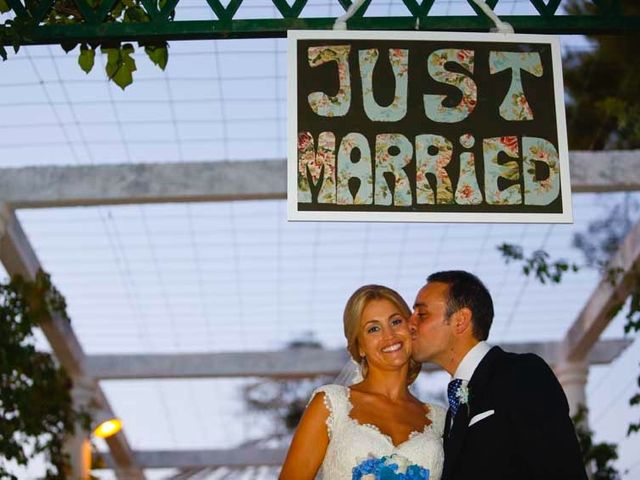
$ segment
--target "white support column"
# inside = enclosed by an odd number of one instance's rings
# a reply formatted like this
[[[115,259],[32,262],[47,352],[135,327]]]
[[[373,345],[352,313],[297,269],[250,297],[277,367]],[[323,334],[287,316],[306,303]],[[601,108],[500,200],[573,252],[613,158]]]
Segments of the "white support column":
[[[631,279],[640,266],[640,221],[634,225],[620,245],[617,252],[611,258],[609,267],[619,269],[619,274],[613,280],[604,276],[594,290],[577,318],[567,331],[560,347],[560,361],[556,364],[555,371],[566,393],[572,414],[577,411],[577,407],[581,403],[587,406],[585,389],[588,375],[588,364],[587,359],[599,340],[601,334],[613,319],[612,312],[625,302],[635,284]]]
[[[65,447],[70,458],[71,474],[71,478],[79,480],[89,480],[91,467],[91,446],[89,437],[90,433],[85,431],[81,425],[77,424],[74,434],[67,439]],[[77,411],[90,411],[94,408],[95,400],[95,383],[88,379],[75,379],[71,393],[74,409]]]
[[[567,397],[571,416],[576,414],[580,405],[587,407],[586,389],[589,367],[587,361],[583,360],[581,361],[566,361],[555,366],[554,370],[563,389]]]
[[[640,268],[640,222],[636,222],[618,248],[617,252],[611,257],[608,267],[616,270],[620,273],[612,279],[606,274],[597,285],[578,316],[565,335],[562,348],[563,356],[567,361],[578,361],[587,357],[602,333],[613,319],[612,313],[624,303],[634,287],[633,277]]]
[[[33,280],[41,267],[37,256],[10,205],[0,202],[0,260],[9,275],[22,275],[25,279]],[[43,320],[40,326],[59,362],[75,383],[79,379],[90,378],[86,372],[86,356],[70,324],[59,315],[53,314]],[[106,440],[117,468],[116,475],[119,480],[144,480],[144,472],[137,465],[131,448],[123,431]],[[111,408],[107,399],[100,386],[96,385],[94,399],[98,406],[111,413]],[[75,451],[81,451],[79,446]]]

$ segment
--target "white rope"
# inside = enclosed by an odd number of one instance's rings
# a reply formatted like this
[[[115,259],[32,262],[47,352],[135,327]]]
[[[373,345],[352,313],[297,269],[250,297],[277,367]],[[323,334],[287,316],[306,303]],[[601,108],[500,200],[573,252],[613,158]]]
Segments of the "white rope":
[[[502,21],[490,7],[486,4],[485,0],[472,0],[476,5],[481,8],[484,13],[494,22],[495,28],[491,30],[500,33],[509,34],[513,34],[514,30],[512,26],[508,23]]]
[[[337,30],[347,30],[347,22],[363,4],[365,0],[354,0],[343,16],[337,18],[332,29]]]

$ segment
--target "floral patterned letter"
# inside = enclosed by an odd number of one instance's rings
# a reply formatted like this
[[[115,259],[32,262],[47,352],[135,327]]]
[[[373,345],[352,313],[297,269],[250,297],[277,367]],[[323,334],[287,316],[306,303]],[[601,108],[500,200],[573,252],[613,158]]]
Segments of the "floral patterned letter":
[[[521,78],[521,70],[524,70],[537,77],[543,76],[543,68],[539,53],[535,52],[503,52],[491,51],[489,61],[491,74],[510,69],[512,73],[512,78],[509,90],[499,108],[500,114],[505,120],[516,121],[533,120],[533,113],[524,93]]]
[[[350,50],[350,45],[332,45],[330,46],[310,47],[308,50],[308,57],[309,65],[313,67],[329,62],[335,61],[338,65],[339,88],[336,96],[331,97],[322,92],[313,92],[308,95],[308,101],[311,108],[316,114],[326,117],[334,117],[345,116],[350,108],[351,96],[351,91],[348,58]]]
[[[412,195],[408,177],[404,169],[412,160],[413,152],[413,148],[409,140],[403,134],[380,134],[376,136],[375,151],[376,172],[375,189],[375,204],[380,205],[391,205],[392,201],[392,195],[384,173],[390,172],[394,177],[393,202],[394,206],[408,206],[412,205]],[[393,155],[388,152],[391,147],[396,147],[399,151],[397,154]]]
[[[406,115],[407,107],[408,61],[409,50],[404,49],[389,49],[389,57],[395,79],[395,94],[394,99],[391,104],[385,107],[381,107],[376,101],[373,94],[373,71],[378,59],[378,49],[359,50],[360,73],[362,79],[363,97],[363,101],[365,112],[370,120],[375,121],[391,122],[400,120]]]
[[[481,203],[483,198],[477,182],[475,167],[475,155],[471,152],[465,152],[460,155],[460,174],[455,194],[455,200],[458,205],[476,205]]]
[[[554,145],[545,139],[533,137],[523,137],[522,141],[523,147],[523,168],[525,205],[548,205],[556,199],[560,191],[560,171],[558,153]],[[548,168],[548,177],[544,179],[540,179],[536,177],[536,170],[535,166],[536,162],[544,162]]]
[[[428,72],[433,79],[439,82],[457,87],[462,93],[462,98],[459,104],[453,107],[444,107],[443,102],[447,96],[430,94],[424,95],[423,99],[426,117],[434,121],[444,123],[453,123],[462,121],[472,113],[477,103],[477,87],[472,78],[466,75],[445,70],[446,62],[452,62],[457,63],[472,74],[474,70],[474,52],[470,50],[450,49],[441,49],[433,52],[428,59]]]
[[[343,139],[340,145],[338,155],[337,203],[342,205],[349,204],[373,204],[373,182],[371,153],[369,145],[365,136],[359,133],[349,133]],[[360,182],[356,195],[352,195],[349,188],[349,180],[352,178],[358,178]],[[360,153],[360,158],[358,162],[352,162],[351,155],[353,149],[358,149]]]
[[[444,167],[448,165],[451,160],[453,147],[451,142],[443,136],[428,134],[425,134],[416,136],[416,180],[417,204],[435,204],[437,199],[437,204],[449,204],[453,203],[453,193],[451,180],[447,172]],[[436,189],[435,196],[433,189],[429,183],[427,175],[431,176],[435,179]],[[436,152],[429,153],[430,147]]]
[[[500,152],[504,152],[509,158],[518,158],[519,154],[517,137],[513,136],[506,136],[483,139],[483,149],[485,169],[485,194],[487,203],[499,205],[516,204],[522,204],[522,195],[521,188],[519,183],[513,184],[501,190],[498,184],[499,177],[511,181],[518,181],[520,177],[518,163],[514,161],[505,163],[498,159]]]
[[[336,203],[335,164],[335,135],[331,132],[321,132],[318,139],[318,147],[317,152],[314,145],[314,139],[310,132],[301,132],[298,137],[298,203],[311,203],[312,199],[308,177],[308,172],[311,176],[311,181],[315,187],[322,183],[318,196],[318,203]]]

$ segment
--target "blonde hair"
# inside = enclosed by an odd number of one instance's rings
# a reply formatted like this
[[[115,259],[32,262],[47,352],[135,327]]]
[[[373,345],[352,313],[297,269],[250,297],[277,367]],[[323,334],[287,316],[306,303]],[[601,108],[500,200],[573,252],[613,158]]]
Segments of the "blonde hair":
[[[349,299],[345,307],[343,316],[344,332],[347,342],[347,349],[354,360],[362,366],[362,373],[365,378],[369,369],[365,358],[361,364],[359,343],[358,342],[358,336],[362,314],[369,302],[373,300],[387,300],[394,304],[400,311],[401,314],[407,321],[411,315],[411,311],[409,307],[402,297],[394,289],[379,285],[365,285],[356,290]],[[408,385],[414,382],[418,375],[421,369],[421,364],[410,359],[407,381]]]

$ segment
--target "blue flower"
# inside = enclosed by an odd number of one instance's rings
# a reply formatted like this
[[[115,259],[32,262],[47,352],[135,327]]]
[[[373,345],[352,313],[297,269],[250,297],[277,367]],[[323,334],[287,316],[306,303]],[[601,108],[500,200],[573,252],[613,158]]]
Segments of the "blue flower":
[[[399,455],[393,454],[394,455],[379,457],[370,457],[363,460],[352,470],[352,480],[361,480],[364,476],[373,475],[374,480],[429,480],[429,470],[414,464],[410,464],[406,458]],[[404,471],[400,471],[402,464]]]
[[[422,467],[416,465],[412,465],[407,468],[405,475],[407,480],[429,480],[430,474],[429,470],[425,469]]]

